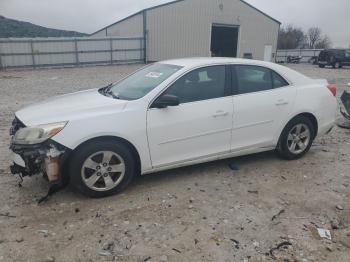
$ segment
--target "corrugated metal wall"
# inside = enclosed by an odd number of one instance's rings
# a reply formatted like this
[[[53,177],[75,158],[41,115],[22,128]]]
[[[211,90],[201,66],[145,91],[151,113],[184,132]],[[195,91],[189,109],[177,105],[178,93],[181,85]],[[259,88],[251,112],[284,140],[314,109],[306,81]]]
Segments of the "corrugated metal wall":
[[[69,66],[91,64],[103,64],[140,62],[144,62],[144,39],[140,37],[130,38],[115,38],[106,37],[102,38],[36,38],[30,39],[26,38],[12,39],[0,39],[0,68],[31,67],[64,66]]]
[[[171,58],[194,56],[210,56],[211,28],[213,23],[232,25],[240,25],[239,56],[242,57],[244,53],[252,53],[255,59],[264,59],[264,45],[272,45],[274,50],[276,50],[279,24],[246,4],[238,0],[186,0],[147,11],[148,47],[148,59],[156,61]]]

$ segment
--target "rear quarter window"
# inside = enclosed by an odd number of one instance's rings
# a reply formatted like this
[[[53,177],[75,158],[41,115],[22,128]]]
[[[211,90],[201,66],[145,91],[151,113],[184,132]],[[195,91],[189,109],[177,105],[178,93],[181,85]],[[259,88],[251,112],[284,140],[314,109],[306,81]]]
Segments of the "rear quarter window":
[[[285,79],[275,72],[273,70],[272,72],[273,88],[278,88],[286,86],[290,85],[289,84]]]

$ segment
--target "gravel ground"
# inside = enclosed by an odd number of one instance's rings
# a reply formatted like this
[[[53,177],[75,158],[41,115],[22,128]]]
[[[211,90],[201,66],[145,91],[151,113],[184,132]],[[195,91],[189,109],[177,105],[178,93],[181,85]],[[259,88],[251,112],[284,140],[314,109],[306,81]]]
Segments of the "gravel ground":
[[[19,187],[16,177],[11,176],[9,169],[10,159],[8,130],[15,111],[24,106],[51,96],[105,85],[140,67],[140,65],[0,72],[0,250],[0,261],[206,261],[350,261],[350,196],[349,192],[350,178],[349,170],[350,166],[350,131],[337,128],[329,135],[318,139],[307,156],[297,161],[282,161],[272,153],[259,154],[198,165],[141,177],[121,195],[103,199],[87,199],[68,188],[53,196],[48,202],[38,206],[37,200],[47,192],[48,185],[41,177],[25,178],[23,186]],[[350,69],[322,69],[308,65],[293,65],[294,69],[313,77],[326,78],[341,89],[346,89],[346,83],[350,81]],[[317,227],[331,230],[332,240],[319,239],[314,231]],[[228,166],[233,163],[239,166],[239,171],[232,171]]]

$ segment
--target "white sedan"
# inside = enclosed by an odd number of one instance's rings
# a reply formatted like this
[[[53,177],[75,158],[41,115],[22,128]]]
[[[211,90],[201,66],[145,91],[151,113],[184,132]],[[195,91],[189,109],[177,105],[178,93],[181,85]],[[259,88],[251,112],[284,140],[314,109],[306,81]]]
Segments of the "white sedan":
[[[149,65],[118,82],[105,87],[56,97],[28,107],[17,112],[11,131],[12,139],[11,148],[14,153],[14,163],[11,168],[12,173],[24,176],[43,174],[53,183],[66,183],[69,179],[71,184],[83,193],[92,197],[103,197],[120,192],[139,174],[145,174],[210,161],[271,150],[275,150],[282,157],[290,160],[299,158],[308,152],[316,136],[328,133],[334,125],[337,110],[336,89],[334,85],[329,85],[326,80],[314,80],[283,66],[260,61],[224,58],[189,58],[161,62]]]

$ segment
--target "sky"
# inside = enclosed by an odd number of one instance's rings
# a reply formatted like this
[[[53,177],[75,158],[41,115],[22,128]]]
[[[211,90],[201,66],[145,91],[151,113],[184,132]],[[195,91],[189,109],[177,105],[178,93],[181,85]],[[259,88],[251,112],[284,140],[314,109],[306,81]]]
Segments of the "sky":
[[[60,29],[72,30],[87,33],[92,33],[126,16],[148,7],[167,2],[169,0],[0,0],[0,15],[10,18],[31,22],[38,25]],[[317,26],[321,28],[325,34],[330,36],[335,47],[349,47],[350,43],[350,0],[246,0],[246,1],[280,21],[283,25],[292,24],[306,30],[310,27]]]

